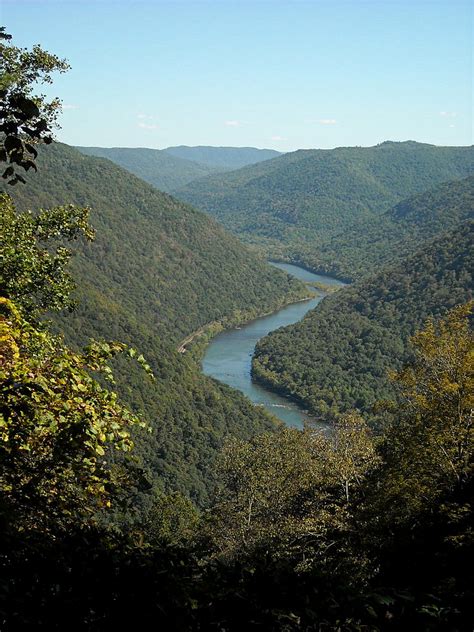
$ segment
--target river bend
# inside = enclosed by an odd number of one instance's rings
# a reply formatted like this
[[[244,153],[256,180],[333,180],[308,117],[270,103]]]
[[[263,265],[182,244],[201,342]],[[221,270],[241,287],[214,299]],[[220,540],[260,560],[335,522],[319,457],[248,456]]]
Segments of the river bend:
[[[206,349],[202,364],[204,373],[239,390],[252,400],[255,405],[261,405],[289,426],[301,428],[310,418],[305,410],[296,403],[270,391],[251,379],[251,361],[257,341],[276,329],[298,322],[310,310],[316,307],[325,295],[320,291],[318,296],[312,299],[291,304],[269,315],[254,320],[239,328],[224,331],[213,338]],[[342,282],[333,278],[315,274],[297,266],[289,264],[273,263],[274,266],[305,282],[323,283],[332,286],[344,286]]]

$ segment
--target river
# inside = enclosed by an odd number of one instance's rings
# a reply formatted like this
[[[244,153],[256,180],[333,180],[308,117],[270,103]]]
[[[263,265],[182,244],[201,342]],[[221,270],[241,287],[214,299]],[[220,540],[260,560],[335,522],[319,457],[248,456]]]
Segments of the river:
[[[318,290],[319,295],[312,299],[291,304],[269,315],[254,320],[240,328],[224,331],[212,339],[206,350],[202,365],[204,373],[241,391],[257,405],[262,406],[289,426],[301,428],[310,418],[305,410],[296,403],[272,392],[251,380],[251,361],[257,341],[277,328],[298,322],[310,310],[317,306],[325,295]],[[333,286],[345,286],[343,282],[330,277],[314,274],[298,266],[280,263],[271,264],[305,282],[317,282]]]

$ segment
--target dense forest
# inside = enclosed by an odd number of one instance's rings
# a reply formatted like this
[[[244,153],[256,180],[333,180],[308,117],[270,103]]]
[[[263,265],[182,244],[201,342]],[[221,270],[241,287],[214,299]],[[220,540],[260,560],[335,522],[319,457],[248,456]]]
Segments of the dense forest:
[[[377,274],[324,299],[320,305],[297,324],[273,332],[258,343],[253,361],[253,375],[267,385],[302,401],[319,418],[335,417],[342,412],[357,409],[367,414],[379,400],[395,396],[389,377],[389,370],[398,369],[411,358],[409,339],[428,317],[442,317],[447,310],[472,297],[474,261],[473,236],[474,222],[468,220],[393,267],[387,267]]]
[[[318,248],[307,254],[305,261],[312,268],[350,280],[359,279],[379,269],[381,265],[385,265],[399,261],[416,251],[421,245],[445,231],[453,229],[465,220],[474,218],[474,175],[464,179],[443,183],[435,188],[402,201],[387,212],[369,219],[359,219],[355,221],[342,232],[325,241],[321,242]]]
[[[162,191],[171,192],[193,181],[213,173],[227,171],[253,164],[279,156],[279,152],[264,149],[224,147],[193,147],[179,146],[160,150],[144,148],[128,148],[76,147],[80,152],[92,156],[106,158],[154,186]]]
[[[440,147],[412,142],[386,142],[374,147],[344,147],[331,150],[300,150],[260,164],[249,166],[231,173],[209,176],[189,184],[173,192],[180,198],[216,217],[223,225],[246,241],[263,247],[270,256],[308,265],[319,272],[318,266],[310,265],[320,245],[330,242],[356,221],[371,220],[407,197],[425,191],[442,182],[468,176],[474,172],[474,149],[470,147]]]
[[[60,104],[36,93],[38,84],[51,82],[52,72],[68,70],[66,62],[36,46],[31,50],[17,48],[0,26],[0,154],[5,192],[0,194],[0,533],[0,628],[6,632],[28,629],[106,631],[117,628],[236,632],[244,630],[370,632],[414,630],[468,632],[474,620],[474,429],[472,309],[472,221],[466,220],[400,262],[327,298],[298,326],[279,331],[262,342],[257,362],[269,365],[273,343],[282,339],[278,360],[295,351],[296,358],[286,373],[264,379],[290,379],[293,367],[299,370],[292,393],[308,401],[308,393],[297,393],[300,383],[316,389],[329,376],[328,389],[309,403],[325,417],[328,431],[284,428],[237,393],[199,374],[199,345],[179,354],[181,340],[212,322],[212,332],[306,295],[305,286],[270,266],[206,216],[103,159],[85,156],[69,146],[52,143],[51,133]],[[461,156],[471,150],[417,147],[412,188],[431,186],[441,172],[463,171]],[[369,416],[346,408],[368,409],[377,393],[390,399],[380,404],[384,422],[374,431]],[[388,145],[394,182],[401,174],[394,147]],[[428,178],[422,153],[436,154],[436,167]],[[388,367],[393,368],[390,385],[384,379]],[[305,376],[316,369],[315,384]]]
[[[143,148],[112,148],[90,147],[76,147],[82,154],[99,157],[108,159],[132,173],[162,191],[169,192],[176,188],[183,186],[193,180],[208,175],[216,170],[203,164],[199,164],[190,160],[184,159],[162,150]]]
[[[183,145],[181,146],[169,147],[164,150],[167,153],[185,159],[194,161],[220,171],[225,171],[238,169],[247,165],[251,165],[278,157],[282,153],[275,150],[267,149],[259,149],[252,147],[228,147],[196,146],[192,147]]]
[[[306,288],[251,253],[212,220],[151,187],[108,161],[85,156],[65,145],[55,144],[46,148],[38,158],[39,174],[29,179],[28,186],[10,191],[21,209],[55,206],[65,200],[76,205],[92,205],[91,221],[98,235],[93,243],[77,243],[72,264],[73,273],[78,285],[76,310],[54,318],[56,325],[73,345],[83,344],[91,337],[120,340],[140,348],[160,379],[154,385],[142,379],[138,368],[120,364],[118,384],[124,398],[152,424],[153,436],[137,433],[137,452],[143,459],[152,481],[160,487],[182,490],[200,503],[205,502],[213,483],[212,463],[225,436],[229,433],[247,437],[272,425],[270,418],[238,393],[201,375],[198,362],[175,351],[181,340],[208,323],[234,324],[268,311],[306,294]]]

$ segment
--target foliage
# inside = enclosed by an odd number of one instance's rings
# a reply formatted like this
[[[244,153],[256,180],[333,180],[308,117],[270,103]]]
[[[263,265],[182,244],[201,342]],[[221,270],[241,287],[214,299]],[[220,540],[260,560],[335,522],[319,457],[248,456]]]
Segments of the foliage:
[[[160,150],[144,148],[112,148],[90,147],[76,147],[80,152],[86,155],[108,159],[162,191],[169,192],[194,180],[216,172],[214,168],[174,155],[166,150]]]
[[[259,435],[249,442],[233,441],[224,448],[219,473],[221,495],[212,509],[212,539],[219,554],[227,560],[265,550],[267,557],[285,557],[294,559],[295,568],[306,572],[314,566],[324,566],[328,558],[328,552],[334,544],[334,538],[341,539],[337,532],[346,532],[349,528],[350,487],[356,489],[361,486],[366,474],[378,463],[373,440],[363,420],[355,415],[348,415],[335,424],[332,435],[326,436],[319,430],[300,431],[288,428],[274,434]]]
[[[65,333],[68,341],[77,345],[85,344],[89,338],[119,340],[142,349],[158,380],[153,386],[144,379],[139,370],[118,359],[116,367],[117,389],[134,411],[149,422],[153,432],[145,438],[137,435],[135,454],[140,457],[150,479],[158,490],[179,491],[202,504],[208,500],[215,481],[213,464],[219,449],[228,433],[245,439],[255,433],[276,427],[269,415],[254,406],[239,393],[202,376],[199,364],[188,354],[178,354],[176,350],[181,340],[207,323],[216,321],[224,324],[260,315],[306,294],[306,288],[249,251],[209,218],[161,193],[107,161],[83,155],[70,147],[54,143],[39,155],[40,171],[28,185],[14,191],[17,204],[23,209],[53,206],[66,198],[79,205],[92,205],[92,218],[97,235],[93,245],[77,241],[72,265],[73,275],[78,285],[76,310],[55,319],[56,327]],[[149,499],[136,500],[128,515],[134,517]]]
[[[378,439],[355,411],[339,416],[356,402],[362,410],[383,387],[383,370],[391,363],[398,368],[406,358],[406,340],[426,315],[437,316],[466,296],[471,284],[471,223],[431,244],[404,263],[325,300],[316,314],[324,316],[315,329],[313,314],[300,327],[275,333],[283,347],[263,347],[275,363],[295,352],[299,361],[277,374],[265,365],[268,380],[283,380],[287,391],[337,418],[329,435],[313,430],[275,429],[272,420],[237,394],[201,376],[194,356],[175,351],[183,337],[213,321],[217,326],[266,311],[303,294],[304,287],[267,266],[208,219],[103,161],[86,157],[62,145],[39,157],[45,168],[30,190],[16,195],[23,209],[71,200],[79,205],[17,215],[9,198],[1,197],[6,240],[0,308],[0,484],[1,488],[0,615],[3,630],[37,627],[98,631],[123,626],[192,630],[340,630],[467,629],[472,622],[474,541],[472,527],[474,499],[472,415],[472,338],[468,322],[471,306],[454,308],[440,324],[432,320],[413,338],[412,362],[393,377],[401,393],[388,409],[394,423]],[[312,202],[330,199],[326,235],[334,235],[340,219],[378,212],[380,203],[438,180],[445,172],[457,178],[470,151],[431,148],[410,143],[354,153],[346,149],[288,157],[289,180],[270,184],[279,191],[306,191],[316,154],[325,177],[313,186],[306,200],[294,194],[296,207],[280,206],[278,220],[264,228],[269,241],[300,213],[313,228],[272,241],[296,244],[302,233],[309,244],[319,229]],[[113,370],[108,361],[121,352],[137,353],[123,344],[94,342],[81,351],[71,349],[38,319],[47,310],[69,305],[68,251],[56,242],[90,234],[84,204],[96,205],[99,236],[95,248],[79,241],[75,269],[83,302],[75,313],[55,321],[76,347],[89,335],[117,337],[146,349],[159,380],[152,387],[118,358]],[[135,438],[131,428],[144,425],[133,411],[144,410],[153,430],[146,440],[137,437],[139,459],[133,463],[119,456],[130,451]],[[153,489],[141,496],[138,472],[143,461],[153,478]],[[114,378],[131,411],[104,384]],[[190,499],[206,503],[215,499],[202,519]],[[108,522],[98,515],[112,500],[118,500]],[[349,389],[342,368],[354,368],[355,381]],[[215,456],[227,437],[219,469],[214,471]],[[341,185],[336,201],[330,190],[335,181]],[[309,169],[291,165],[309,157]]]
[[[250,621],[267,629],[306,629],[327,623],[336,602],[340,619],[350,615],[352,595],[362,592],[372,572],[368,558],[359,546],[359,538],[353,522],[357,499],[367,476],[378,463],[374,442],[362,419],[349,416],[334,427],[334,436],[326,436],[318,430],[299,431],[287,428],[276,434],[261,435],[248,442],[232,442],[225,448],[220,466],[221,491],[204,524],[204,531],[210,541],[207,566],[207,580],[214,598],[209,612],[200,613],[209,627],[221,625],[225,630],[240,630]],[[354,493],[347,493],[349,479]]]
[[[35,215],[29,212],[17,214],[10,198],[4,194],[0,194],[0,228],[3,238],[0,275],[0,294],[5,297],[14,299],[24,312],[28,313],[30,321],[36,315],[47,310],[58,310],[72,305],[71,292],[74,286],[72,279],[67,270],[71,252],[62,245],[58,245],[52,252],[51,241],[76,240],[81,234],[91,240],[94,234],[88,223],[89,209],[69,205],[41,211]]]
[[[148,513],[145,522],[139,526],[144,533],[144,542],[149,546],[156,548],[186,546],[195,535],[200,525],[200,517],[196,507],[189,498],[176,491],[166,495],[162,495],[157,499]]]
[[[453,230],[463,222],[474,218],[474,175],[463,179],[445,183],[401,202],[385,213],[366,219],[357,219],[330,240],[323,241],[311,252],[307,252],[305,260],[311,267],[342,278],[358,279],[378,270],[383,266],[401,261],[415,252],[424,244],[448,230]]]
[[[247,164],[252,164],[278,156],[280,152],[250,148],[200,147],[190,147],[180,146],[160,150],[144,148],[124,148],[76,147],[80,152],[87,155],[106,158],[134,174],[162,191],[171,192],[193,181],[214,173],[236,169]]]
[[[263,435],[248,443],[234,443],[224,452],[221,494],[208,522],[214,552],[208,567],[213,597],[208,624],[228,630],[240,630],[250,621],[264,629],[307,630],[320,629],[339,630],[468,629],[472,612],[472,516],[473,484],[472,375],[473,341],[467,318],[473,305],[454,308],[440,323],[431,321],[412,339],[416,352],[414,362],[394,376],[404,403],[393,407],[393,424],[387,434],[375,443],[362,419],[352,413],[339,421],[331,438],[308,430],[302,433],[287,429],[275,435]],[[353,492],[346,495],[348,478],[354,482]]]
[[[10,163],[1,176],[12,185],[25,181],[18,168],[28,171],[31,167],[36,171],[37,143],[52,143],[52,130],[56,123],[60,102],[57,98],[47,102],[45,95],[35,95],[34,90],[38,84],[51,84],[53,71],[65,72],[70,66],[56,56],[45,51],[39,46],[34,46],[31,51],[13,46],[11,42],[11,36],[5,33],[5,27],[0,27],[0,162]]]
[[[472,222],[467,222],[451,233],[436,240],[400,264],[387,268],[370,278],[328,297],[299,323],[272,333],[258,343],[253,362],[253,375],[270,387],[303,401],[316,415],[334,416],[355,408],[368,413],[379,399],[393,398],[394,390],[388,377],[388,369],[399,369],[410,357],[409,338],[429,316],[440,317],[451,307],[470,298],[472,287],[472,271],[474,267],[472,259]]]
[[[78,629],[106,630],[121,624],[146,626],[151,618],[165,629],[238,631],[243,629],[296,630],[468,630],[472,621],[473,585],[472,556],[474,545],[472,534],[473,468],[463,465],[461,478],[444,466],[442,445],[448,454],[469,424],[467,413],[472,405],[472,336],[467,325],[469,306],[454,309],[441,323],[429,323],[413,340],[417,352],[413,363],[395,376],[406,403],[393,408],[394,424],[383,438],[376,440],[363,420],[353,413],[338,421],[330,437],[312,429],[301,432],[289,428],[243,441],[230,441],[222,454],[219,496],[200,524],[188,501],[176,494],[159,498],[147,522],[135,526],[128,536],[73,529],[53,542],[25,535],[21,550],[1,541],[0,570],[9,583],[0,582],[0,610],[6,631],[30,624],[56,629],[67,627],[72,617]],[[472,434],[462,461],[472,464]]]
[[[424,192],[445,181],[466,177],[474,172],[474,147],[438,147],[408,141],[403,143],[386,142],[374,147],[343,147],[332,150],[299,150],[256,165],[251,165],[230,173],[208,176],[174,191],[175,195],[214,216],[227,228],[247,242],[258,246],[272,258],[303,264],[318,272],[331,272],[346,280],[358,278],[364,273],[364,253],[370,249],[372,242],[363,238],[360,249],[356,243],[365,229],[373,221],[378,225],[378,216],[409,196]],[[381,228],[377,236],[383,242],[375,247],[383,254],[385,237]],[[378,266],[379,260],[369,256],[368,264]],[[351,267],[351,261],[357,257],[357,267]],[[339,259],[339,243],[344,248]]]
[[[193,161],[220,171],[233,170],[249,165],[272,159],[282,154],[276,150],[264,149],[259,149],[251,147],[224,147],[202,146],[189,147],[188,146],[167,147],[164,151],[169,154],[184,159]]]
[[[380,594],[385,594],[391,618],[398,623],[399,629],[468,629],[473,619],[473,592],[474,580],[472,562],[474,551],[473,523],[474,491],[474,439],[472,414],[474,341],[470,324],[473,301],[452,309],[439,323],[431,319],[412,339],[415,351],[413,361],[392,376],[401,394],[399,406],[393,410],[393,423],[386,433],[381,448],[384,464],[368,481],[367,494],[361,517],[364,522],[371,525],[366,543],[379,561],[380,571],[373,588]]]
[[[77,522],[82,514],[89,515],[107,501],[113,477],[107,448],[129,451],[132,446],[129,428],[133,425],[144,425],[119,402],[116,394],[102,387],[90,374],[90,370],[111,377],[108,359],[125,349],[123,345],[93,343],[80,354],[71,352],[60,339],[28,323],[10,300],[1,297],[0,345],[1,369],[0,461],[1,467],[2,514],[13,512],[18,529],[36,529],[50,523],[57,525],[64,521]]]
[[[391,464],[391,489],[385,488],[385,498],[393,498],[392,511],[397,497],[397,521],[419,509],[420,504],[435,503],[443,493],[464,487],[473,476],[474,438],[474,342],[468,318],[474,305],[473,301],[452,309],[445,318],[438,323],[430,319],[422,330],[416,333],[411,340],[415,350],[414,360],[392,377],[402,394],[401,405],[402,416],[398,415],[396,427],[391,429],[386,438],[387,450]]]

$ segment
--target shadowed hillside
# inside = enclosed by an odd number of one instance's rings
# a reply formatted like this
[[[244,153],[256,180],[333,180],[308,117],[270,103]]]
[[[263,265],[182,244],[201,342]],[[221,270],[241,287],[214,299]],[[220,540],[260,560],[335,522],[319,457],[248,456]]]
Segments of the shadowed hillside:
[[[293,396],[304,402],[317,415],[334,415],[355,408],[368,413],[376,401],[393,395],[393,388],[388,379],[388,369],[397,369],[410,358],[408,339],[428,317],[441,317],[449,309],[459,303],[465,302],[472,296],[473,248],[474,222],[468,221],[433,242],[401,263],[324,299],[320,305],[297,324],[275,331],[258,343],[253,363],[253,373],[257,378],[276,390]]]
[[[138,370],[120,365],[119,389],[133,406],[152,422],[153,435],[139,440],[139,454],[144,458],[153,479],[162,481],[167,488],[180,488],[202,502],[207,497],[213,458],[224,437],[230,433],[245,436],[273,427],[270,418],[237,393],[202,376],[197,362],[176,352],[179,341],[193,331],[212,321],[238,320],[268,311],[305,293],[304,287],[259,259],[208,217],[162,193],[108,161],[85,156],[67,145],[55,144],[40,154],[38,174],[29,178],[28,186],[11,190],[20,208],[36,208],[71,202],[92,207],[91,220],[98,234],[94,243],[77,244],[77,255],[73,260],[73,273],[78,285],[79,304],[76,311],[56,320],[72,343],[82,343],[91,336],[128,342],[145,354],[158,378],[155,386],[144,380]]]

